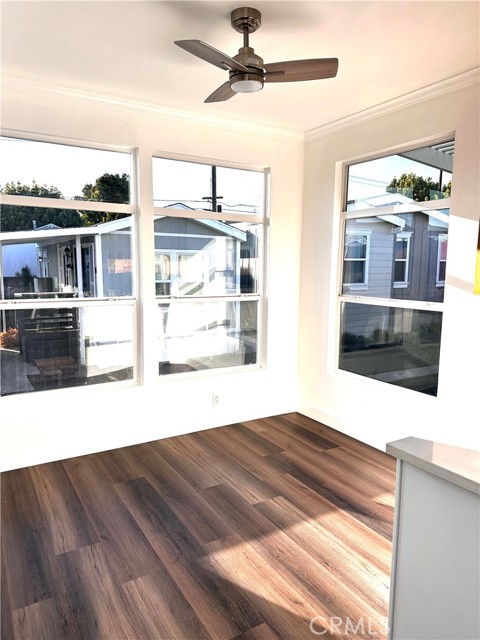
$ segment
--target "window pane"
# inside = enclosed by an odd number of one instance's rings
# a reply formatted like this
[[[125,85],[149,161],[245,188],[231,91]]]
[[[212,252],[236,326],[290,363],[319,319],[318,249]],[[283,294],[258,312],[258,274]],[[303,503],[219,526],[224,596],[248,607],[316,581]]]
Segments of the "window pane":
[[[407,257],[407,249],[408,241],[403,238],[399,238],[401,239],[396,239],[395,246],[395,259],[398,260],[405,260]]]
[[[341,342],[339,368],[357,374],[431,395],[437,395],[437,390],[442,314],[436,312],[349,303],[342,303]]]
[[[125,153],[2,137],[0,141],[0,153],[5,160],[0,169],[0,192],[15,195],[27,195],[58,198],[88,200],[116,203],[130,203],[131,154]]]
[[[351,210],[429,200],[450,197],[454,151],[454,140],[448,142],[374,160],[351,165],[348,169],[348,180],[346,209]]]
[[[366,258],[367,241],[365,236],[354,235],[352,236],[347,235],[345,238],[345,259],[362,259]]]
[[[352,284],[359,284],[365,282],[365,261],[349,261],[345,262],[344,271],[344,277],[345,283]]]
[[[262,225],[255,223],[227,223],[219,221],[158,216],[154,222],[156,274],[156,295],[189,296],[204,296],[235,295],[258,292],[259,258],[260,241]]]
[[[416,211],[411,213],[395,215],[382,215],[347,219],[345,227],[345,245],[358,236],[360,231],[368,232],[370,241],[366,245],[367,261],[344,260],[344,269],[342,293],[373,297],[438,302],[443,302],[444,287],[437,277],[439,251],[448,234],[449,218],[449,210],[434,210]],[[394,287],[395,282],[401,282],[407,286]],[[399,234],[408,235],[408,238],[398,238]],[[367,273],[362,274],[362,269],[368,269]],[[364,283],[360,289],[358,283]]]
[[[263,172],[236,169],[197,163],[158,158],[153,158],[153,171],[154,205],[161,207],[173,206],[187,209],[231,212],[236,213],[250,213],[260,215],[263,211],[264,176]]]
[[[397,282],[402,282],[402,283],[406,281],[406,262],[404,261],[397,261],[396,263],[395,261],[394,274],[394,281]]]
[[[133,347],[133,306],[102,306],[63,308],[31,309],[19,308],[0,311],[0,395],[37,391],[110,382],[133,379],[134,352]]]
[[[159,375],[199,370],[253,364],[257,363],[257,322],[258,300],[247,300],[237,301],[219,300],[217,301],[193,301],[189,302],[175,301],[158,304],[158,329]]]
[[[132,265],[132,221],[129,215],[47,209],[32,207],[3,207],[0,236],[0,261],[1,267],[0,298],[96,297],[110,297],[131,296],[133,292]],[[3,216],[3,209],[8,209],[8,216]]]

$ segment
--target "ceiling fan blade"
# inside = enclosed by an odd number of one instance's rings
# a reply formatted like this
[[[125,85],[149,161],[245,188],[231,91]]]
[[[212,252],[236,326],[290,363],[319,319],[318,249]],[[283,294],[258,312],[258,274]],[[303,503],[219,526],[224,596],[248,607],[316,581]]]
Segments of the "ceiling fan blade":
[[[248,72],[248,68],[227,55],[205,43],[199,40],[180,40],[173,43],[190,53],[202,59],[207,62],[225,70],[235,70],[243,72]]]
[[[335,77],[338,69],[338,58],[325,58],[323,59],[311,59],[273,63],[264,65],[266,73],[265,82],[286,82],[316,80],[321,79]]]
[[[237,94],[230,88],[230,83],[227,81],[219,87],[209,96],[207,98],[204,102],[207,103],[225,101],[231,98]]]

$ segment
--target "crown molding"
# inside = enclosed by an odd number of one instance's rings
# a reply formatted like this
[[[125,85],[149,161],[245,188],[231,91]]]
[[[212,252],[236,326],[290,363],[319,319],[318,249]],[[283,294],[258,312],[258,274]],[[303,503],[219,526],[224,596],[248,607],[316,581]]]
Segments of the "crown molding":
[[[361,122],[388,114],[427,100],[465,88],[479,83],[480,75],[480,65],[466,71],[443,80],[426,86],[422,88],[402,95],[374,106],[310,130],[305,133],[305,141],[308,142],[325,137],[331,134],[351,127]]]
[[[169,107],[148,102],[141,101],[118,95],[93,93],[70,87],[62,86],[37,80],[5,75],[2,79],[1,88],[3,94],[9,91],[19,93],[40,95],[48,99],[64,99],[101,107],[106,107],[132,114],[154,117],[169,121],[183,122],[188,124],[213,127],[232,132],[253,134],[264,137],[303,143],[304,139],[304,132],[244,120],[207,115],[187,109]]]

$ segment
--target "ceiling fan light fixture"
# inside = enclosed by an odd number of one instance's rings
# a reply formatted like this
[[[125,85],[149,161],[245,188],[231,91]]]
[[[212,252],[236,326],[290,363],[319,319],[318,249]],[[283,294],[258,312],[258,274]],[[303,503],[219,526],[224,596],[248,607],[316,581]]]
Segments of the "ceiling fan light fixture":
[[[263,88],[263,82],[256,77],[244,78],[246,77],[240,77],[237,79],[232,79],[231,84],[231,89],[236,92],[243,93],[250,93],[258,91]]]

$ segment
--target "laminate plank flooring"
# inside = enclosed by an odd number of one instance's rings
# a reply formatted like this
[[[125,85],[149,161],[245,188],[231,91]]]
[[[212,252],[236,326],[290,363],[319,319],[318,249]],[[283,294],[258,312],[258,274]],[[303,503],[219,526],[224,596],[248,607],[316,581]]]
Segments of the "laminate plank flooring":
[[[1,640],[311,640],[319,634],[330,638],[352,636],[385,640],[388,613],[395,462],[385,454],[296,412],[227,426],[125,448],[7,472],[1,475],[2,591]]]

